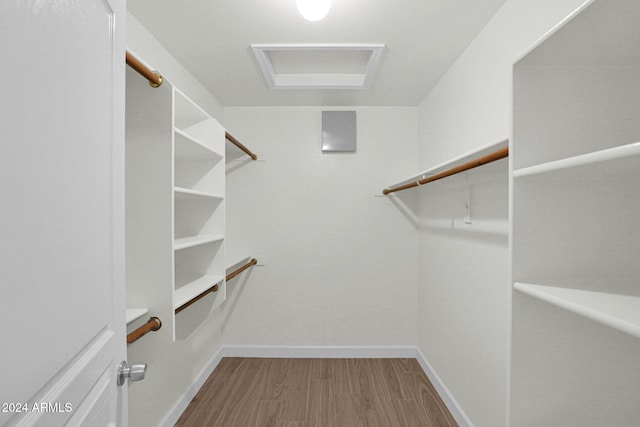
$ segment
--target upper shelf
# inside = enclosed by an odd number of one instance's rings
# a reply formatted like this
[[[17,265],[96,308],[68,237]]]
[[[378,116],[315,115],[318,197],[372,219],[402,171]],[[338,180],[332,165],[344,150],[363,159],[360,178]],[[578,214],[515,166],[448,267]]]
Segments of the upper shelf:
[[[623,294],[598,292],[588,290],[515,282],[514,288],[521,292],[556,306],[615,329],[640,338],[640,297]]]
[[[432,167],[412,176],[389,186],[391,189],[415,182],[428,177],[435,175],[464,164],[477,158],[485,156],[504,148],[508,147],[508,138],[495,143],[491,144],[469,152]]]
[[[620,177],[637,176],[640,172],[640,142],[630,144],[549,162],[516,170],[513,174],[514,178],[533,176],[558,176],[564,179],[579,180],[583,181],[593,179],[610,179]]]
[[[216,162],[221,160],[224,156],[218,153],[182,130],[175,128],[175,158],[179,160],[210,160]]]
[[[174,105],[175,127],[184,130],[200,122],[207,120],[211,118],[207,113],[176,88],[174,88]]]

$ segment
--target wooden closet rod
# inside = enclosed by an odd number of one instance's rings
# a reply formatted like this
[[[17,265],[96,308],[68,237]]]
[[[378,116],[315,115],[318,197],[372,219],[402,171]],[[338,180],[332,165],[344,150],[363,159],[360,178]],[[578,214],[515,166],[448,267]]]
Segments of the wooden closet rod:
[[[244,271],[252,266],[257,264],[257,259],[253,258],[248,262],[248,263],[240,267],[228,275],[226,277],[226,281],[229,281]]]
[[[257,155],[252,152],[229,133],[225,131],[225,136],[227,140],[228,140],[238,147],[241,150],[251,157],[253,160],[257,160]]]
[[[219,288],[219,284],[215,284],[215,285],[196,296],[179,307],[175,309],[175,314],[179,313],[190,306],[210,293],[215,292],[217,292]]]
[[[148,80],[150,86],[156,88],[160,86],[163,82],[163,77],[159,74],[154,72],[148,68],[132,55],[128,52],[126,52],[126,64],[130,66],[134,70]]]
[[[127,345],[134,342],[143,336],[152,331],[156,331],[160,329],[162,325],[161,320],[157,317],[151,317],[148,322],[143,325],[127,335]]]
[[[384,189],[382,193],[385,195],[395,192],[411,188],[441,179],[477,167],[496,161],[503,158],[508,157],[508,147],[504,148],[457,166],[451,168],[431,176],[413,182],[389,189]]]

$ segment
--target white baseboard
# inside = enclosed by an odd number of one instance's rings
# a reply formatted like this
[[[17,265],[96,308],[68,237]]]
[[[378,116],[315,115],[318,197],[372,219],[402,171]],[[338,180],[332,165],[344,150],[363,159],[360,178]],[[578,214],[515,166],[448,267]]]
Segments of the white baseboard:
[[[221,347],[197,377],[194,382],[168,413],[159,425],[163,427],[172,427],[186,409],[193,398],[213,371],[224,357],[257,357],[280,358],[416,358],[420,365],[460,427],[473,427],[473,425],[457,402],[429,363],[424,355],[417,347],[409,346],[387,346],[383,347],[363,346],[346,347],[338,346],[325,347],[321,346],[239,346],[227,345]]]
[[[416,348],[409,346],[387,346],[383,347],[365,346],[257,346],[236,346],[230,345],[224,346],[221,350],[224,357],[257,357],[280,358],[393,358],[416,357]]]
[[[165,427],[173,427],[207,379],[218,365],[224,356],[222,354],[223,347],[214,354],[214,355],[208,364],[207,364],[196,378],[191,386],[186,390],[178,401],[167,414],[158,426]]]
[[[441,379],[429,363],[425,356],[419,348],[415,348],[415,356],[418,362],[443,401],[460,427],[473,427],[472,423]]]

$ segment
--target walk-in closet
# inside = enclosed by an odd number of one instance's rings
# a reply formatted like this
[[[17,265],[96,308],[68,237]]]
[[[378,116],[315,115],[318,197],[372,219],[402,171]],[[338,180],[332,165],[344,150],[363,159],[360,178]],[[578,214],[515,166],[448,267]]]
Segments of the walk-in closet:
[[[5,2],[0,5],[0,74],[6,86],[0,105],[3,154],[0,158],[0,272],[3,283],[0,427],[62,426],[175,427],[416,427],[640,427],[640,249],[635,216],[640,207],[640,1],[636,0],[432,0],[425,1],[293,0],[238,2],[227,0],[85,0],[57,2]]]

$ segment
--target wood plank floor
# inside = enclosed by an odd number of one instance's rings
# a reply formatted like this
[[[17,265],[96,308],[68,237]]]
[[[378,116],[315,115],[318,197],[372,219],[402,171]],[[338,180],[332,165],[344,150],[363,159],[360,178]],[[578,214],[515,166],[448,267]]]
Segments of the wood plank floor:
[[[260,358],[224,358],[207,380],[175,425],[177,427],[260,427],[264,426],[283,427],[379,427],[412,426],[439,427],[458,426],[415,359],[282,359]]]

